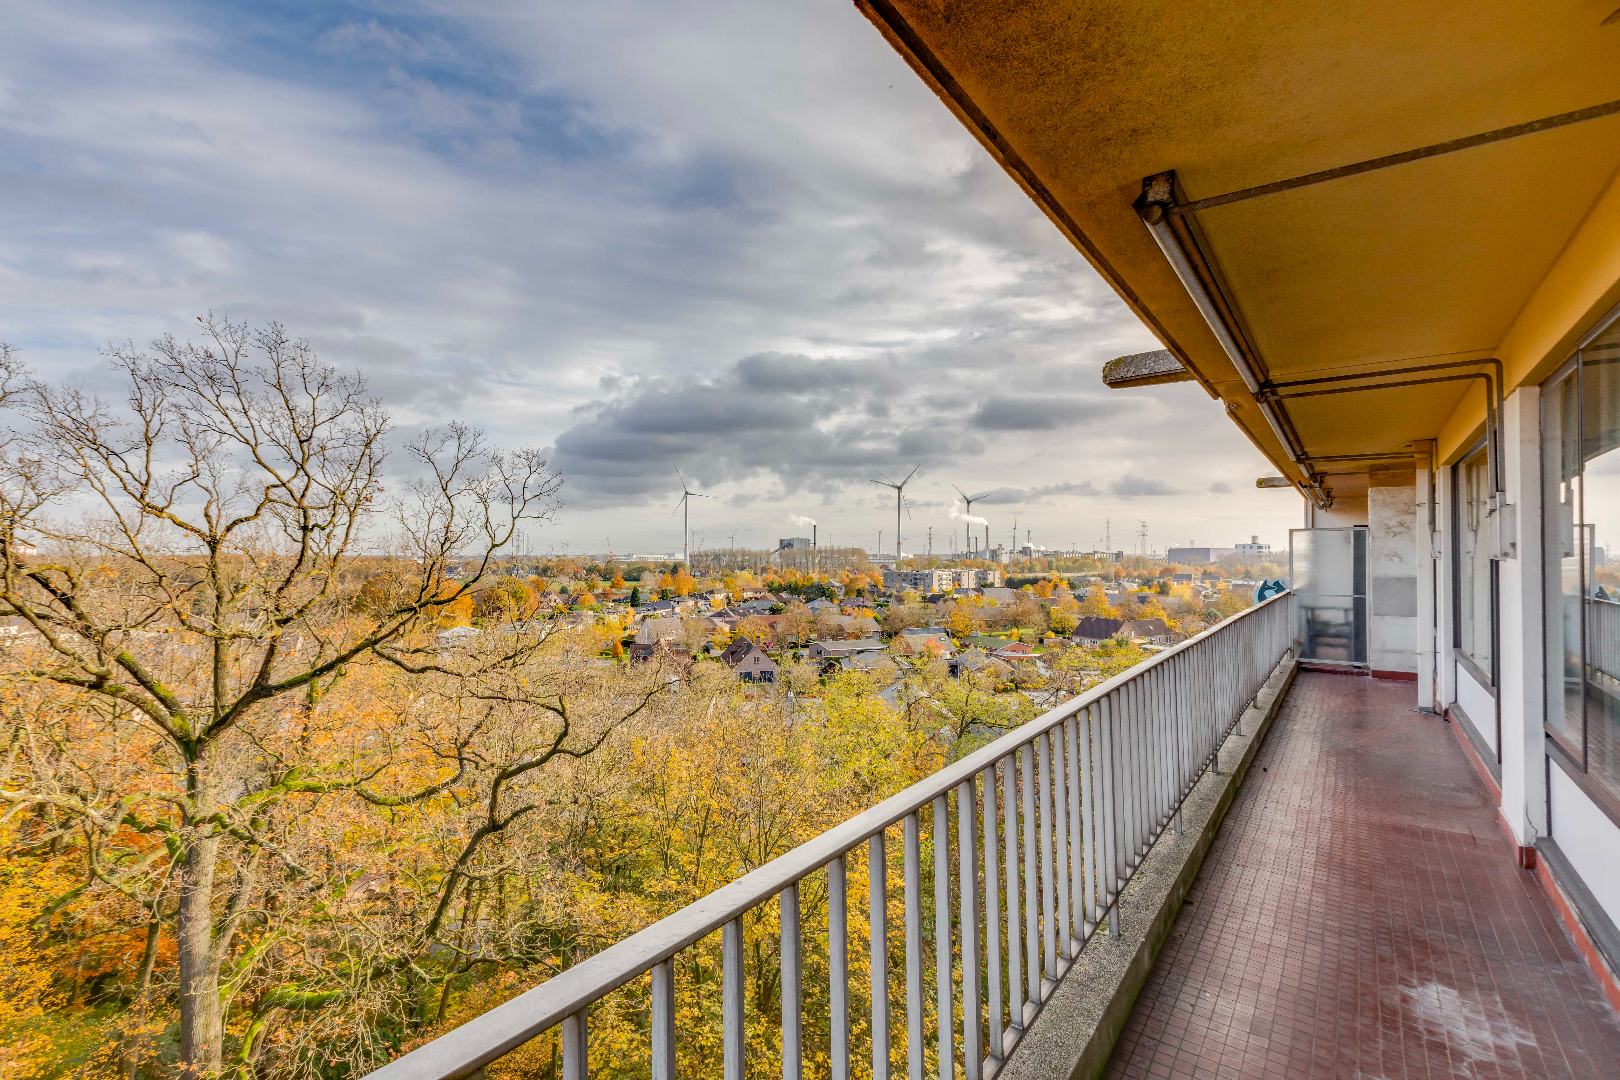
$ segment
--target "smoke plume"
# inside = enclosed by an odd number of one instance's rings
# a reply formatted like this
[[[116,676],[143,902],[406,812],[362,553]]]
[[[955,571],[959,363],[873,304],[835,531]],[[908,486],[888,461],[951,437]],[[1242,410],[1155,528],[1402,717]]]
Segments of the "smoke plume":
[[[792,523],[801,527],[813,527],[817,525],[816,521],[809,517],[796,514],[790,514],[789,519]]]
[[[966,514],[952,507],[948,515],[953,519],[960,520],[969,524],[983,526],[988,526],[989,522],[984,518],[974,515]]]

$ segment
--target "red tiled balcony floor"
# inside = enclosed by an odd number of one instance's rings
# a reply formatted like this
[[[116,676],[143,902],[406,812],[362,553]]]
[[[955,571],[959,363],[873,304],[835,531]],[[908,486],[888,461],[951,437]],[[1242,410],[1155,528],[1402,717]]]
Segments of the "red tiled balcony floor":
[[[1243,786],[1128,1022],[1108,1068],[1108,1076],[1133,1078],[1294,1077],[1620,1077],[1620,1025],[1532,874],[1517,869],[1482,783],[1441,719],[1416,713],[1414,684],[1305,672],[1298,679]]]

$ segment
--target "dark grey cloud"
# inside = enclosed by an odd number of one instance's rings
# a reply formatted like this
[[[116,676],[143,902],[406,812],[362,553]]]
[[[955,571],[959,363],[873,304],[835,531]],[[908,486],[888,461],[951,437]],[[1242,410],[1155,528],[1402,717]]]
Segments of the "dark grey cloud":
[[[880,366],[796,355],[751,356],[703,379],[642,379],[617,396],[580,408],[585,418],[559,434],[551,458],[569,485],[571,502],[587,505],[630,505],[667,491],[673,465],[708,487],[737,481],[767,483],[785,494],[865,483],[876,471],[929,467],[984,450],[976,436],[925,421],[896,424],[876,423],[849,391],[875,386],[897,391],[900,384]],[[758,498],[731,498],[730,505],[743,508]]]
[[[1090,480],[1076,482],[1066,482],[1030,488],[1005,487],[995,489],[988,494],[975,501],[975,506],[1039,503],[1053,497],[1074,496],[1094,497],[1102,494]]]
[[[1127,474],[1107,485],[1110,494],[1123,497],[1150,496],[1166,496],[1179,494],[1177,489],[1158,479],[1142,477],[1134,474]]]

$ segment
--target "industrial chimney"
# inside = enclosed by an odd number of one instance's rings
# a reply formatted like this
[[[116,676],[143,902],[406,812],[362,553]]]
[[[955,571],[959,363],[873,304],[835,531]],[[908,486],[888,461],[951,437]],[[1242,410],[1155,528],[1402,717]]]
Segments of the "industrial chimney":
[[[814,573],[817,568],[818,526],[812,523],[812,541],[811,569]]]

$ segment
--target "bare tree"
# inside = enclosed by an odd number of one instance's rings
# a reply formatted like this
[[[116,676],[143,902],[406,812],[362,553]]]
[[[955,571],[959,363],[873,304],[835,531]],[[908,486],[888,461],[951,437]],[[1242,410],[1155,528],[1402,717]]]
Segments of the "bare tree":
[[[588,754],[617,720],[600,716],[582,732],[566,685],[522,677],[548,636],[544,633],[491,634],[477,649],[447,653],[433,639],[440,615],[481,581],[524,522],[553,516],[561,480],[536,450],[493,451],[476,430],[457,424],[424,433],[404,447],[417,476],[394,498],[382,490],[390,419],[358,375],[339,373],[274,323],[257,329],[208,316],[199,345],[166,337],[144,350],[125,344],[106,353],[127,383],[127,399],[115,407],[79,390],[26,379],[10,348],[0,351],[0,400],[20,421],[0,439],[0,613],[23,627],[2,662],[11,685],[57,696],[63,709],[11,711],[0,799],[35,820],[34,841],[75,834],[88,851],[87,886],[119,891],[146,906],[154,923],[170,919],[177,944],[181,1071],[199,1077],[222,1070],[227,1008],[262,958],[276,910],[330,886],[335,869],[316,865],[296,830],[298,800],[340,794],[376,806],[406,806],[449,795],[485,808],[410,941],[372,963],[409,973],[422,942],[438,934],[482,843],[534,808],[513,794],[520,778],[561,755]],[[393,769],[398,756],[366,745],[334,758],[311,739],[322,700],[356,672],[381,668],[467,703],[455,723],[420,735],[410,771]],[[287,985],[260,998],[272,1008],[314,1008],[344,992],[342,981],[322,989]],[[654,685],[612,702],[630,716],[657,692]],[[517,713],[528,717],[522,738],[493,720]]]

